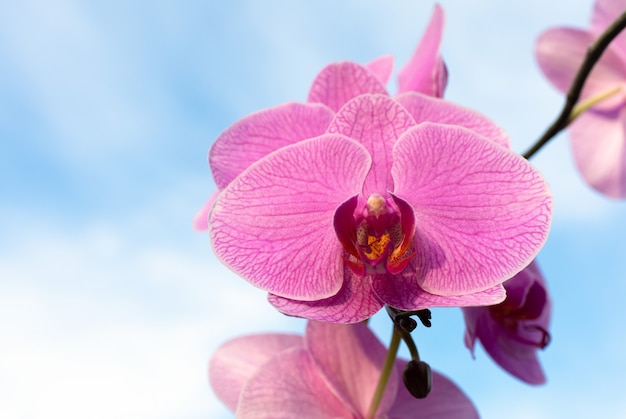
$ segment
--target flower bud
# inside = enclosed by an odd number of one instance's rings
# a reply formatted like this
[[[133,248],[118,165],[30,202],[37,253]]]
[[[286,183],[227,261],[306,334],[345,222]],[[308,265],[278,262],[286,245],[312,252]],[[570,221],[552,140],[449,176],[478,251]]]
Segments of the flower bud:
[[[432,375],[430,366],[425,362],[418,360],[412,360],[407,363],[403,372],[403,381],[408,391],[416,398],[421,399],[426,397],[430,392],[432,385]]]

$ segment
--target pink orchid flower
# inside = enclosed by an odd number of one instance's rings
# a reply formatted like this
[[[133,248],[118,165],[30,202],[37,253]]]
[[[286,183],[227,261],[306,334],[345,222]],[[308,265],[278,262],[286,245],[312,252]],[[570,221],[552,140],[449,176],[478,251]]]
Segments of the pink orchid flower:
[[[507,294],[505,301],[497,305],[486,307],[471,307],[463,308],[466,324],[465,345],[473,352],[476,339],[480,341],[486,351],[496,363],[508,372],[521,380],[534,385],[546,383],[545,375],[537,358],[537,350],[545,348],[549,342],[548,328],[551,314],[551,305],[544,278],[534,261],[525,269],[504,284]]]
[[[281,334],[270,334],[246,336],[229,341],[218,349],[209,363],[209,376],[212,387],[219,399],[241,419],[320,418],[365,418],[374,394],[386,353],[386,349],[365,324],[345,325],[309,322],[304,336]],[[414,399],[403,385],[400,376],[407,361],[398,358],[375,417],[392,419],[413,418],[478,418],[478,414],[470,400],[451,380],[436,372],[432,372],[432,392],[424,399]]]
[[[222,133],[209,152],[209,161],[219,192],[211,206],[210,233],[215,254],[232,270],[269,294],[270,303],[284,313],[316,320],[349,323],[365,320],[386,304],[401,310],[418,310],[430,307],[496,304],[504,299],[503,281],[518,272],[534,258],[546,239],[551,217],[552,199],[544,179],[523,159],[510,151],[509,138],[494,123],[474,111],[410,90],[391,99],[375,74],[357,63],[345,62],[326,66],[314,81],[307,104],[290,103],[261,111],[244,118]]]
[[[552,197],[542,176],[525,160],[508,149],[508,138],[489,120],[473,111],[411,91],[393,99],[386,95],[361,94],[343,105],[327,124],[326,133],[285,145],[259,158],[262,147],[254,138],[240,133],[253,129],[272,134],[272,138],[299,138],[295,133],[309,132],[316,125],[293,110],[303,110],[302,105],[291,105],[290,119],[273,109],[245,117],[220,137],[211,150],[211,166],[217,183],[223,188],[212,208],[209,224],[214,251],[224,264],[254,285],[271,293],[269,301],[283,313],[318,320],[350,323],[364,320],[386,304],[401,310],[418,310],[429,307],[495,304],[505,298],[501,283],[530,263],[547,238],[551,215]]]
[[[245,161],[239,161],[234,164],[233,172],[225,181],[226,183],[248,165],[279,148],[297,141],[319,135],[325,132],[335,112],[344,104],[360,94],[373,93],[387,94],[385,87],[391,75],[393,64],[393,56],[389,55],[378,58],[364,66],[351,62],[333,63],[322,70],[317,76],[310,90],[307,104],[290,103],[258,113],[237,123],[219,138],[232,136],[234,141],[243,136],[247,137],[245,147],[254,146],[254,150]],[[437,4],[422,39],[408,63],[398,73],[398,93],[417,92],[432,96],[442,97],[447,83],[447,71],[444,62],[439,53],[445,16],[441,7]],[[215,180],[219,189],[205,204],[195,216],[193,223],[195,230],[208,230],[208,217],[218,193],[224,188],[224,181]],[[281,127],[274,129],[273,124],[287,123],[294,120],[303,121],[303,128],[294,127],[290,131]]]
[[[569,127],[570,138],[576,164],[585,181],[596,190],[612,198],[626,198],[626,135],[624,129],[626,122],[626,34],[620,34],[605,51],[586,81],[580,101],[609,94],[608,98],[600,102],[576,118]],[[551,83],[562,92],[566,92],[569,88],[590,44],[622,13],[626,10],[626,0],[597,0],[592,15],[590,28],[586,30],[563,27],[548,30],[539,37],[536,47],[536,55],[540,68]]]

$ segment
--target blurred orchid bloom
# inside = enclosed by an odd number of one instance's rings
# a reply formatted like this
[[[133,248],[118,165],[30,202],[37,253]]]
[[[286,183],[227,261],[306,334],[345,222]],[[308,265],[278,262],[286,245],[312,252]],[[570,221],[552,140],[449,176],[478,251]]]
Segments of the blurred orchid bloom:
[[[575,119],[568,128],[574,156],[578,169],[587,183],[598,191],[612,198],[626,198],[626,134],[624,129],[626,122],[626,34],[621,33],[606,49],[585,83],[581,96],[581,102],[603,99]],[[626,0],[597,0],[592,14],[590,26],[587,30],[563,27],[548,30],[539,37],[536,47],[536,55],[540,68],[551,83],[562,92],[567,92],[592,42],[621,14],[626,10]]]
[[[280,123],[282,118],[287,122],[300,119],[306,126],[304,130],[276,131],[262,122],[258,124],[254,121],[238,128],[248,131],[233,133],[235,136],[242,135],[249,137],[248,141],[253,140],[256,146],[256,152],[244,165],[249,165],[272,151],[285,145],[322,134],[326,131],[334,113],[346,102],[360,94],[373,93],[387,94],[385,87],[389,80],[393,67],[393,56],[387,55],[374,60],[364,66],[351,62],[334,63],[323,69],[318,75],[310,90],[307,104],[292,103],[270,109],[272,116],[276,118],[273,122]],[[439,53],[444,23],[443,9],[436,4],[430,21],[424,34],[409,62],[398,73],[398,93],[417,92],[436,97],[442,97],[447,83],[447,69]],[[217,195],[224,187],[218,182],[218,190],[195,215],[193,222],[194,228],[199,231],[208,229],[208,217]],[[264,119],[265,113],[257,114],[258,119]],[[237,171],[241,168],[243,164],[237,164]]]
[[[551,304],[544,279],[535,261],[504,284],[507,294],[505,301],[497,305],[486,307],[469,307],[463,308],[466,324],[465,345],[473,352],[476,339],[480,341],[486,351],[496,363],[508,372],[521,380],[534,385],[545,383],[546,379],[537,357],[537,350],[545,348],[549,342],[550,336],[548,332],[551,312]]]
[[[365,418],[380,375],[386,352],[385,348],[365,324],[343,325],[309,322],[304,336],[281,334],[270,334],[246,336],[229,341],[219,348],[210,361],[209,374],[211,385],[218,398],[241,419],[320,418]],[[416,399],[403,387],[400,375],[407,361],[398,358],[375,417],[392,419],[415,418],[478,418],[478,414],[471,401],[454,383],[440,373],[432,372],[432,390],[426,399]]]

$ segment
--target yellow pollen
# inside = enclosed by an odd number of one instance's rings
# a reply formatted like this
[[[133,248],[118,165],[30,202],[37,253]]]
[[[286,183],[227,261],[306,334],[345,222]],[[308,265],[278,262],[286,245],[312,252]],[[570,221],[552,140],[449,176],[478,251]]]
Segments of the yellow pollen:
[[[387,247],[387,245],[390,241],[390,237],[388,233],[386,233],[380,237],[368,235],[368,250],[363,252],[369,260],[374,260],[380,257],[384,252]]]

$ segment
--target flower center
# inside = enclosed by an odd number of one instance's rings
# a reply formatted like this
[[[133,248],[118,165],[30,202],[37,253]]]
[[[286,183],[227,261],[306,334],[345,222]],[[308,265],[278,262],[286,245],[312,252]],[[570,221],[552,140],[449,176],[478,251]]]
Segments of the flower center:
[[[378,193],[370,195],[364,205],[357,209],[359,197],[355,196],[340,206],[336,211],[334,222],[337,235],[346,252],[344,259],[346,263],[354,273],[361,275],[379,273],[385,273],[398,274],[406,268],[415,254],[412,244],[415,229],[414,212],[410,205],[403,200],[393,195],[386,199]]]

